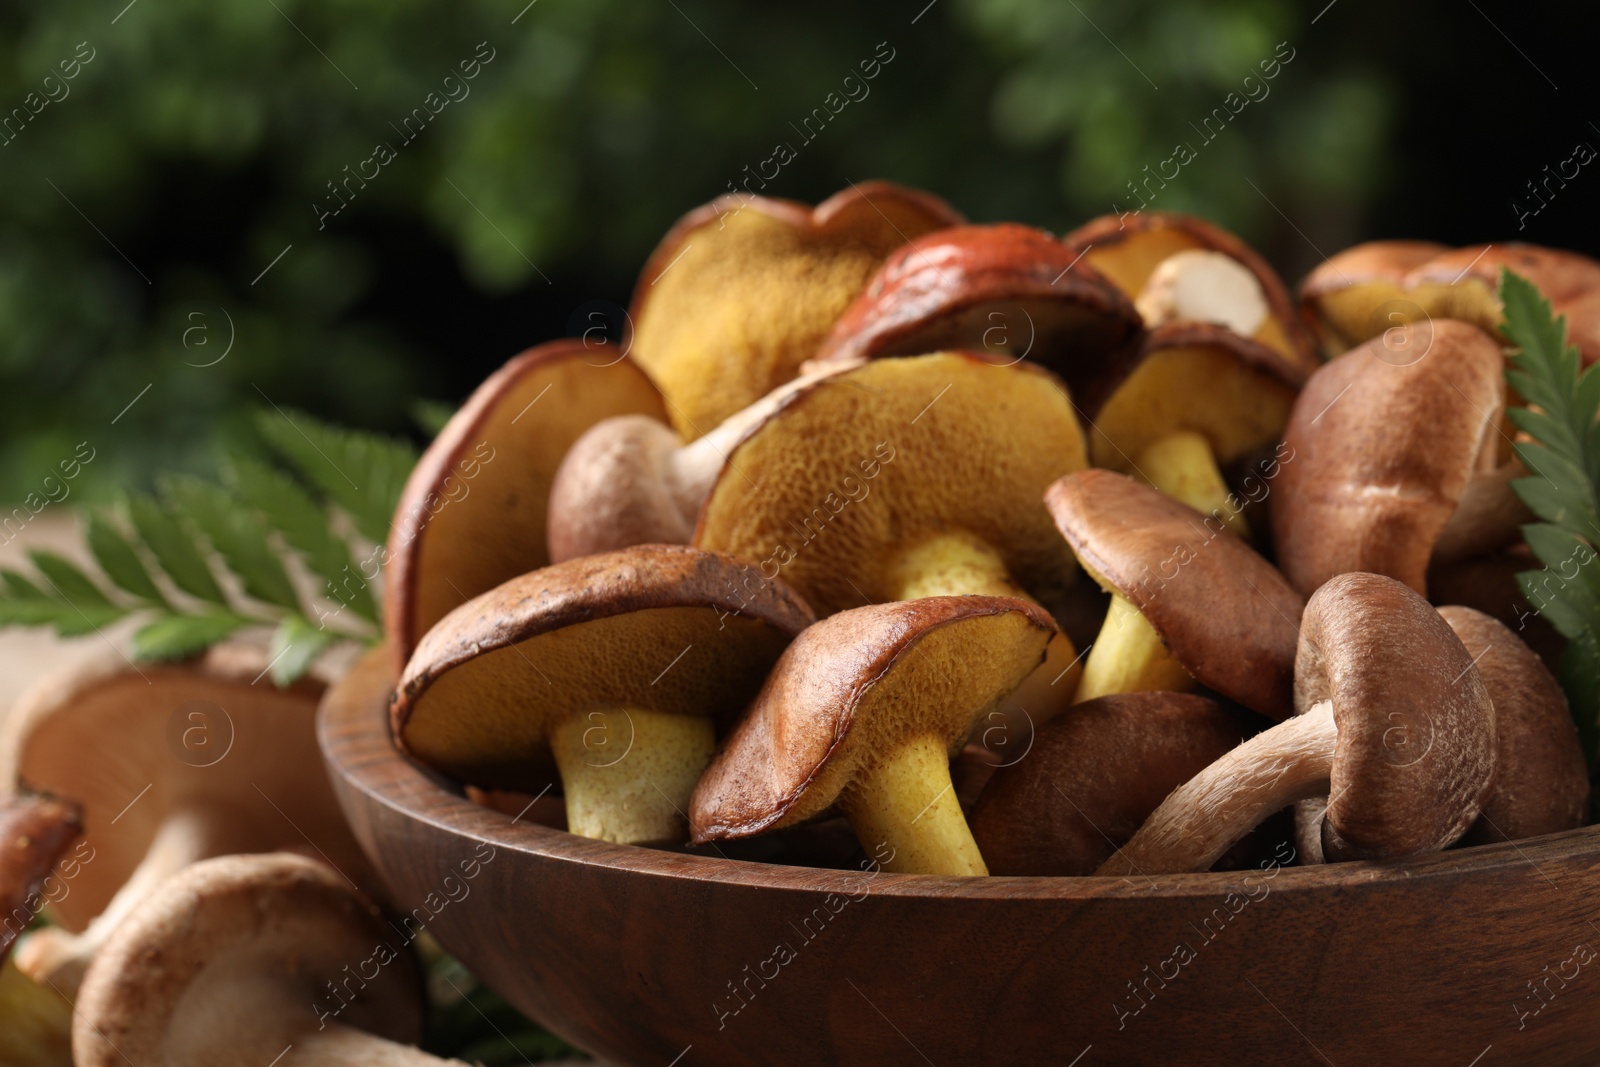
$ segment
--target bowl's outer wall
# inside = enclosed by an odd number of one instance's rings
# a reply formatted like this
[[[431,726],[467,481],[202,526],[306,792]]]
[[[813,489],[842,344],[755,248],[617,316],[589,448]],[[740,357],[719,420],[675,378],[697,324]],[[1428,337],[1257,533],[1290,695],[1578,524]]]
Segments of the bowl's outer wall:
[[[765,866],[606,845],[527,823],[472,805],[398,755],[389,739],[384,709],[391,680],[380,660],[368,659],[329,696],[322,709],[321,736],[335,785],[354,830],[403,910],[410,909],[451,952],[518,1008],[597,1056],[640,1065],[783,1064],[1225,1064],[1594,1064],[1600,1055],[1600,827],[1395,865],[1366,864],[1146,879],[944,879]]]

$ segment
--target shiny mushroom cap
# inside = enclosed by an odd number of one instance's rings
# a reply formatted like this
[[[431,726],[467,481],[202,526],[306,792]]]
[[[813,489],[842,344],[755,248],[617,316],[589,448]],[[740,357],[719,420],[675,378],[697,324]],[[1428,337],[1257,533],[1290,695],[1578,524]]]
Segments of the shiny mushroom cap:
[[[914,355],[946,350],[986,351],[1008,361],[1029,358],[1062,376],[1080,408],[1090,417],[1130,368],[1134,350],[1127,344],[1140,327],[1139,317],[1128,297],[1079,259],[1076,253],[1042,230],[1010,222],[992,225],[956,227],[913,239],[886,259],[873,278],[836,323],[815,359],[820,362]]]
[[[631,415],[664,428],[667,412],[661,396],[644,372],[612,346],[565,340],[540,345],[514,358],[483,382],[429,446],[407,480],[384,550],[386,562],[385,629],[398,671],[424,633],[453,608],[504,581],[548,563],[546,523],[552,482],[565,453],[592,425],[613,416]],[[335,599],[343,599],[347,591],[335,590]]]
[[[1005,597],[943,596],[868,606],[835,614],[804,631],[783,655],[753,704],[696,787],[689,808],[694,842],[742,837],[799,823],[842,805],[869,856],[879,856],[883,845],[896,856],[889,868],[927,873],[984,873],[951,789],[949,763],[981,716],[1012,691],[1039,663],[1056,627],[1042,608]],[[968,851],[976,869],[951,869],[945,865],[951,853]],[[948,829],[965,848],[940,839]]]
[[[1286,449],[1271,505],[1278,564],[1294,587],[1307,595],[1335,575],[1357,570],[1385,574],[1425,593],[1427,568],[1436,546],[1457,513],[1475,475],[1493,477],[1498,466],[1505,387],[1501,349],[1489,335],[1464,322],[1442,319],[1400,327],[1330,362],[1311,379],[1297,401],[1284,437]]]
[[[1105,588],[1128,600],[1154,629],[1176,660],[1199,682],[1263,714],[1279,719],[1290,713],[1297,630],[1304,602],[1273,566],[1238,539],[1226,534],[1220,523],[1125,476],[1093,468],[1064,477],[1050,486],[1045,501],[1060,531],[1086,569]]]
[[[1199,696],[1166,691],[1109,695],[1080,704],[1040,728],[1026,754],[996,771],[978,800],[970,820],[974,836],[993,874],[1033,876],[1088,876],[1134,834],[1166,796],[1253,733],[1259,720]]]
[[[887,182],[859,182],[816,206],[743,194],[726,195],[687,214],[667,233],[644,267],[631,306],[634,344],[631,353],[659,385],[669,401],[673,426],[685,440],[692,440],[796,375],[887,255],[911,238],[965,221],[948,205],[932,195]]]
[[[1464,606],[1446,606],[1438,609],[1473,659],[1494,704],[1497,740],[1497,771],[1493,790],[1485,801],[1481,814],[1464,839],[1469,844],[1519,839],[1572,829],[1584,824],[1588,811],[1590,787],[1583,749],[1562,688],[1537,655],[1503,624],[1479,611]]]
[[[51,798],[28,795],[13,795],[0,799],[0,915],[6,920],[0,927],[0,964],[4,963],[16,938],[43,907],[45,901],[39,896],[42,884],[70,845],[82,832],[81,816],[75,806]]]

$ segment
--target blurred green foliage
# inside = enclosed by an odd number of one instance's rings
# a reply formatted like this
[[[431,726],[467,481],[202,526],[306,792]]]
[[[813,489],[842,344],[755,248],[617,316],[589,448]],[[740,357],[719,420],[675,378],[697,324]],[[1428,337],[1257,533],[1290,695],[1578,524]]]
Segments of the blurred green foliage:
[[[976,219],[1017,218],[1060,230],[1130,201],[1124,186],[1158,163],[1286,40],[1298,55],[1164,191],[1156,206],[1198,211],[1269,243],[1286,231],[1277,210],[1317,205],[1303,228],[1346,234],[1377,183],[1391,105],[1383,76],[1361,52],[1312,59],[1306,12],[1285,0],[1211,2],[975,0],[786,8],[691,1],[467,0],[453,5],[322,0],[118,0],[110,5],[19,3],[0,8],[0,107],[24,109],[0,155],[0,500],[18,500],[87,438],[104,456],[77,489],[90,498],[144,482],[160,467],[212,470],[213,442],[250,436],[246,408],[272,402],[359,426],[403,432],[415,399],[458,401],[485,372],[522,346],[565,331],[573,308],[598,297],[623,304],[641,260],[677,215],[723,191],[785,141],[798,155],[764,191],[811,201],[863,177],[887,177],[934,189]],[[797,128],[883,41],[895,57],[809,142]],[[383,142],[395,155],[320,229],[317,207]],[[456,93],[411,141],[397,131],[408,114]],[[470,81],[446,83],[473,54],[493,55]],[[94,56],[67,82],[58,67],[80,50]]]

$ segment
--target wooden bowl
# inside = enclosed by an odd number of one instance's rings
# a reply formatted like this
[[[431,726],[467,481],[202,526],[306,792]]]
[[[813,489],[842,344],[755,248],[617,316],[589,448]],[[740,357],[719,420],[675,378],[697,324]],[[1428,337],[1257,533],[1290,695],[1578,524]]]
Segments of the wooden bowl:
[[[1409,861],[1139,879],[952,878],[808,869],[661,852],[582,839],[473,805],[454,786],[401,757],[390,740],[385,709],[393,678],[382,655],[375,653],[328,693],[319,719],[322,748],[354,833],[386,881],[413,937],[419,922],[517,1008],[597,1056],[630,1064],[871,1064],[1226,1064],[1594,1064],[1600,1057],[1600,845],[1600,827]]]

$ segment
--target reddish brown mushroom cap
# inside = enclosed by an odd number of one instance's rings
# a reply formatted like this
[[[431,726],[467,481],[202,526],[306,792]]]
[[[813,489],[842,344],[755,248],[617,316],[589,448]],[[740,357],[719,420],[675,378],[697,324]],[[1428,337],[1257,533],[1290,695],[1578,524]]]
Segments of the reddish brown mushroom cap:
[[[592,348],[574,339],[540,345],[511,360],[482,384],[428,448],[407,481],[386,546],[385,629],[399,670],[426,630],[463,601],[548,562],[546,523],[552,481],[565,453],[584,432],[604,418],[632,413],[665,422],[666,407],[651,381],[637,365],[604,347]]]
[[[1168,794],[1256,731],[1258,720],[1199,696],[1167,692],[1146,692],[1105,696],[1080,704],[1041,727],[1026,755],[997,770],[977,802],[970,820],[974,835],[993,875],[1080,876],[1089,875],[1138,829]]]
[[[1568,317],[1570,340],[1580,348],[1585,365],[1600,359],[1600,263],[1577,253],[1516,242],[1476,245],[1455,249],[1420,241],[1380,241],[1359,245],[1333,256],[1301,282],[1302,314],[1330,352],[1337,352],[1381,334],[1400,324],[1447,317],[1467,321],[1488,332],[1496,332],[1503,316],[1498,293],[1500,270],[1505,266],[1534,282],[1551,302],[1555,313]]]
[[[965,221],[950,205],[929,194],[885,181],[857,183],[816,206],[743,194],[726,195],[685,215],[665,236],[642,270],[631,307],[635,357],[659,384],[670,402],[672,424],[686,440],[692,440],[796,375],[883,260],[908,239]]]
[[[1497,744],[1493,701],[1470,655],[1440,614],[1404,584],[1376,574],[1350,573],[1330,580],[1309,599],[1303,618],[1295,674],[1295,705],[1304,714],[1323,701],[1331,702],[1338,733],[1330,780],[1329,803],[1321,835],[1328,860],[1393,857],[1441,848],[1455,841],[1476,819],[1495,778]]]
[[[1494,471],[1501,439],[1498,432],[1505,401],[1502,352],[1493,339],[1475,327],[1455,320],[1440,319],[1402,327],[1334,360],[1315,374],[1297,399],[1285,436],[1287,450],[1270,504],[1279,565],[1293,586],[1307,595],[1335,575],[1355,570],[1389,575],[1423,593],[1430,556],[1476,474]]]
[[[0,919],[0,963],[4,962],[15,939],[46,904],[40,893],[44,881],[68,847],[82,832],[81,817],[76,807],[50,798],[26,795],[15,795],[0,799]]]
[[[1087,570],[1134,605],[1155,630],[1179,662],[1203,684],[1263,714],[1281,718],[1290,712],[1295,652],[1302,599],[1270,564],[1213,519],[1125,476],[1093,468],[1068,475],[1050,486],[1045,500],[1058,528]]]
[[[1563,691],[1541,660],[1504,625],[1485,614],[1462,606],[1445,606],[1438,610],[1471,655],[1493,701],[1497,736],[1497,772],[1493,790],[1485,801],[1481,816],[1464,838],[1466,844],[1513,840],[1572,829],[1585,824],[1591,787],[1582,746]]]
[[[912,240],[890,255],[835,325],[816,357],[817,362],[914,355],[956,349],[986,351],[1008,360],[1031,358],[1060,375],[1067,383],[1081,411],[1090,416],[1131,367],[1135,352],[1127,344],[1141,325],[1130,299],[1047,232],[1018,224],[955,227]]]

